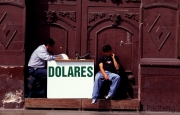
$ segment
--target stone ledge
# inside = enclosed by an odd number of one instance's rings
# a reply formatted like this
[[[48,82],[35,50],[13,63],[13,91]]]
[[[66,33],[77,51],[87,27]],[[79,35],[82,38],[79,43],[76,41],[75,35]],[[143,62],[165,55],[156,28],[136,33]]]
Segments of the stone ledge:
[[[100,100],[96,103],[98,104],[91,104],[91,99],[56,99],[38,98],[25,98],[25,108],[43,108],[60,109],[72,109],[91,110],[95,109],[96,110],[139,110],[140,108],[140,104],[138,99],[134,99],[120,100],[112,100],[98,99]]]
[[[81,99],[55,99],[39,98],[25,98],[25,108],[52,108],[52,109],[56,108],[69,109],[67,108],[76,109],[81,109]]]
[[[82,109],[99,109],[114,110],[139,110],[140,108],[139,100],[135,99],[125,100],[109,100],[101,99],[99,100],[98,100],[97,104],[91,104],[91,100],[82,100]]]

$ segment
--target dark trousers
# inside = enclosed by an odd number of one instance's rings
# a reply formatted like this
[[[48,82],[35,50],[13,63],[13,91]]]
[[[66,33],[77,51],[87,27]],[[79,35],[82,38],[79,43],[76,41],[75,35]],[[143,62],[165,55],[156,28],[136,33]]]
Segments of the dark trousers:
[[[30,67],[29,70],[29,74],[36,78],[47,78],[47,69],[45,68],[34,68]]]
[[[45,96],[42,97],[46,97],[47,93],[47,69],[45,68],[35,68],[29,67],[29,75],[35,78],[35,79],[31,81],[34,82],[30,84],[34,85],[31,87],[34,87],[30,90],[35,91],[39,93],[38,91],[42,91],[43,89],[44,93]]]

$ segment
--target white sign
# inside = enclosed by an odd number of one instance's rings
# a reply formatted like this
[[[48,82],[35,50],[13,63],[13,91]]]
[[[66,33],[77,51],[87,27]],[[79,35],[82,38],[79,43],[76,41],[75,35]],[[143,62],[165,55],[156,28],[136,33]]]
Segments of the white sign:
[[[86,61],[88,60],[62,60],[60,61],[48,61],[47,74],[48,78],[47,79],[47,98],[92,98],[92,93],[94,81],[94,61],[92,60]]]

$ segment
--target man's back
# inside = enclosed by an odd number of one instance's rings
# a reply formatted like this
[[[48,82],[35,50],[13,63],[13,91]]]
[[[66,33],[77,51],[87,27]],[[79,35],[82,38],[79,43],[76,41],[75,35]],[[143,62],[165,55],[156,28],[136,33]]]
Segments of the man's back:
[[[30,58],[28,65],[30,67],[41,68],[45,67],[46,61],[49,60],[53,60],[54,58],[54,56],[47,52],[46,47],[45,45],[41,45],[36,49],[35,49]]]

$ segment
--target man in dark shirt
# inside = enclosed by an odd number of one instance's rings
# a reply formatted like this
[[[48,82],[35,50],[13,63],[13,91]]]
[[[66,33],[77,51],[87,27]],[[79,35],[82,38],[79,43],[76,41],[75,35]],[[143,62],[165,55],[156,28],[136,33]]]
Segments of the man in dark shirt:
[[[108,95],[105,96],[105,99],[109,99],[113,97],[115,94],[116,90],[119,85],[120,81],[120,76],[117,74],[116,74],[120,67],[119,61],[117,55],[116,57],[114,53],[112,53],[112,49],[110,45],[108,44],[104,46],[103,45],[103,50],[104,56],[101,57],[98,63],[99,67],[99,71],[96,73],[95,78],[93,91],[92,96],[92,104],[96,104],[98,100],[99,92],[100,89],[104,81],[104,80],[108,80],[112,81]]]

